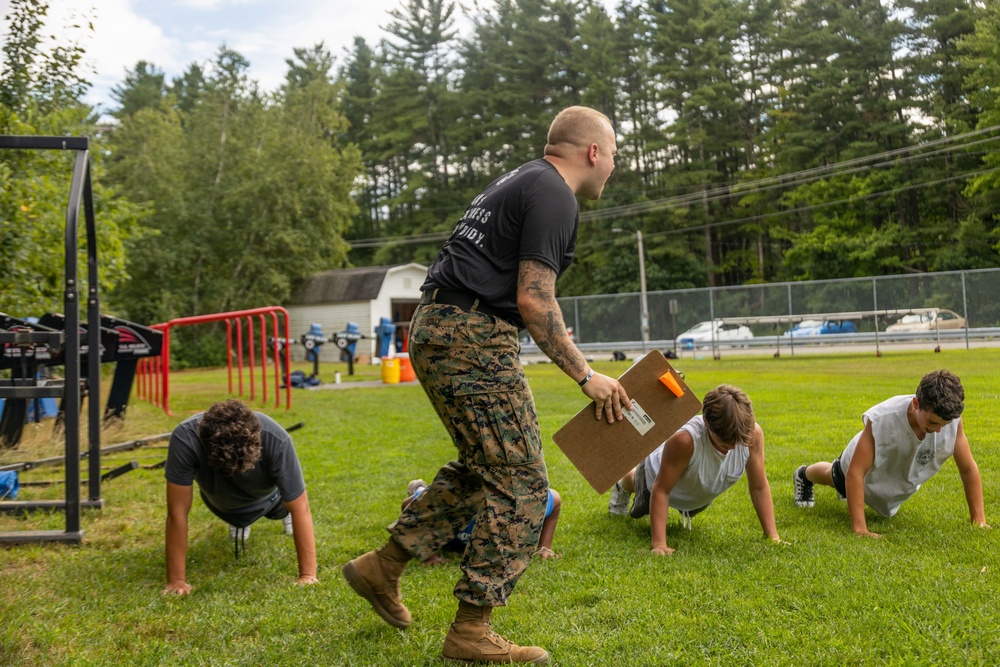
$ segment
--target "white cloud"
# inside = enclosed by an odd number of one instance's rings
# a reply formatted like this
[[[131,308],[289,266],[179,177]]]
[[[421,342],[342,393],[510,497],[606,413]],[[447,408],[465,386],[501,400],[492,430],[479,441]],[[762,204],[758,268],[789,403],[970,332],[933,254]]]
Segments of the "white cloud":
[[[167,36],[161,27],[135,13],[129,0],[91,0],[94,5],[96,14],[93,18],[94,32],[85,45],[88,62],[92,63],[96,71],[94,82],[95,92],[109,88],[123,79],[126,70],[133,68],[139,60],[146,60],[166,69],[183,67],[181,53],[187,49],[177,39]],[[53,0],[53,9],[56,3],[68,4],[67,0]]]
[[[135,12],[132,0],[89,0],[85,9],[80,9],[81,3],[70,0],[51,0],[43,34],[54,35],[62,44],[77,41],[85,50],[84,69],[93,86],[86,99],[92,103],[110,104],[110,88],[124,79],[126,70],[133,68],[139,60],[149,61],[168,71],[182,69],[190,59],[187,45],[165,34],[163,28]],[[9,9],[9,0],[0,0],[0,13],[6,14]],[[93,31],[87,28],[88,23],[93,26]],[[8,26],[2,26],[5,34]]]
[[[219,0],[181,0],[176,4],[198,10],[212,10],[217,8],[224,3]]]
[[[261,4],[268,4],[273,0],[175,0],[175,4],[196,10],[207,11],[216,10],[223,7]]]
[[[265,90],[274,90],[282,84],[288,68],[285,61],[292,58],[294,48],[309,48],[321,42],[337,59],[338,64],[343,61],[345,49],[351,49],[355,36],[362,36],[373,45],[384,35],[380,27],[389,23],[388,11],[399,5],[400,0],[337,0],[333,2],[319,2],[315,0],[286,0],[277,11],[268,17],[266,24],[247,29],[228,28],[199,33],[199,39],[215,40],[206,58],[212,57],[219,46],[224,43],[247,58],[251,62],[250,75]]]
[[[281,82],[287,69],[285,59],[293,57],[293,48],[311,47],[320,42],[337,57],[337,63],[342,62],[345,49],[352,49],[355,36],[362,36],[371,44],[377,42],[383,34],[380,27],[389,23],[388,10],[398,6],[400,0],[377,0],[341,1],[328,3],[300,0],[289,7],[268,30],[268,42],[260,47],[261,59],[250,57],[262,85],[270,89]]]

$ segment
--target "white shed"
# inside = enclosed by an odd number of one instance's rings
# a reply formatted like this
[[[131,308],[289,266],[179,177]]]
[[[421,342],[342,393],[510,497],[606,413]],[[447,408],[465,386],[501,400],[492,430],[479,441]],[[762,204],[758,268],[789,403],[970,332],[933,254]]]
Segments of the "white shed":
[[[358,342],[355,353],[373,355],[376,350],[375,328],[383,317],[388,317],[396,324],[398,336],[405,336],[411,318],[421,296],[420,289],[427,275],[427,267],[416,263],[403,265],[353,268],[324,271],[307,280],[293,292],[288,304],[290,336],[296,340],[315,323],[320,324],[326,338],[346,329],[348,322],[357,323],[359,331],[367,338]],[[320,361],[335,361],[339,359],[339,350],[332,342],[320,347]],[[306,351],[300,344],[291,347],[292,359],[303,360]]]

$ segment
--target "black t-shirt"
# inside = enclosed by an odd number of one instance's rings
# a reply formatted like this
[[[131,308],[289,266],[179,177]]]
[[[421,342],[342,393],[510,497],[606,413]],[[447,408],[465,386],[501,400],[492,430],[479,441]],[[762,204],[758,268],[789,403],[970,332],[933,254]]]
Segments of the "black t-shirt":
[[[542,158],[525,164],[495,180],[476,197],[464,212],[453,233],[436,258],[421,289],[425,291],[442,288],[465,292],[479,297],[483,302],[507,315],[508,319],[523,329],[525,325],[516,304],[518,264],[521,260],[534,259],[542,262],[561,275],[572,261],[579,222],[577,201],[574,194],[553,165]]]

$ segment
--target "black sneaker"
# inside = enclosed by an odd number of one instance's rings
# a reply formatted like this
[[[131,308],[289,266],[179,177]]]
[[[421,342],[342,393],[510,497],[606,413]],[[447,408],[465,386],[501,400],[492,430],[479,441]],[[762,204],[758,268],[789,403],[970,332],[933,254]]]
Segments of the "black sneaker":
[[[793,473],[794,487],[794,497],[795,505],[799,507],[806,508],[814,506],[814,484],[806,479],[805,474],[806,466],[802,465]]]
[[[635,490],[632,505],[629,511],[629,516],[636,519],[641,518],[649,514],[649,510],[651,495],[646,483],[645,460],[636,467],[634,477],[634,484]]]

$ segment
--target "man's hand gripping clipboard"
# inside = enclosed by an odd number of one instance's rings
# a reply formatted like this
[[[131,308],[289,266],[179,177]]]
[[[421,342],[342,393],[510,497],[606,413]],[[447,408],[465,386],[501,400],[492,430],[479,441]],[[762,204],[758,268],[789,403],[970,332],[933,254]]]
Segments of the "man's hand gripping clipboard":
[[[701,409],[701,403],[659,350],[653,350],[626,371],[619,379],[632,401],[633,410],[623,411],[625,419],[612,424],[596,419],[593,404],[587,406],[553,435],[554,441],[595,490],[599,493],[605,492]]]

